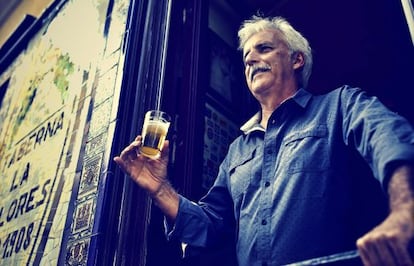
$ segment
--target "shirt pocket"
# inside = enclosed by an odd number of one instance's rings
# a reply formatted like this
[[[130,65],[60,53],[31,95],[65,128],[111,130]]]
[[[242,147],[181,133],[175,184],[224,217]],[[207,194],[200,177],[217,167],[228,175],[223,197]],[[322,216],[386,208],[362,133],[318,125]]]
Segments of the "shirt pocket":
[[[259,186],[260,179],[260,175],[258,175],[256,169],[258,164],[254,162],[256,152],[256,148],[250,152],[241,156],[231,162],[229,170],[230,184],[230,189],[233,199],[236,199],[245,193],[250,186]]]
[[[326,125],[317,125],[295,131],[288,135],[283,142],[281,155],[280,164],[287,173],[308,172],[318,172],[323,171],[329,168],[330,162],[328,139],[328,130]]]

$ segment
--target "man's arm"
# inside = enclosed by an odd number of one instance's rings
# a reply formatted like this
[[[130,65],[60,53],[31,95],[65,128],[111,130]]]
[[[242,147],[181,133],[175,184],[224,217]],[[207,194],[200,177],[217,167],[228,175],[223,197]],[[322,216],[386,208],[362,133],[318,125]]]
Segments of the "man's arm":
[[[403,165],[395,169],[390,179],[388,188],[390,212],[387,218],[379,225],[362,237],[357,242],[357,246],[363,262],[365,266],[384,265],[414,265],[408,249],[410,242],[414,237],[414,165]]]

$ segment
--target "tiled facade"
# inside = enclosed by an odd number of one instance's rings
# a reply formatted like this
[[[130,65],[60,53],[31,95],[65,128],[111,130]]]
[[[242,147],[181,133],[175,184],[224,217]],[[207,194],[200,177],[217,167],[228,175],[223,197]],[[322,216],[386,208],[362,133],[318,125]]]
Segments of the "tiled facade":
[[[52,12],[47,23],[31,40],[28,47],[0,76],[0,85],[10,89],[3,99],[3,103],[0,107],[0,139],[1,143],[0,162],[5,170],[0,180],[0,264],[18,265],[22,264],[39,265],[87,265],[91,250],[95,249],[92,239],[99,234],[98,230],[105,182],[116,121],[123,65],[123,52],[121,48],[125,32],[129,4],[129,0],[97,0],[93,1],[71,0],[60,6],[58,11]],[[11,107],[22,105],[13,93],[21,82],[31,90],[24,91],[28,98],[27,114],[15,114]],[[34,211],[21,214],[12,221],[7,214],[19,200],[15,195],[20,195]],[[15,152],[23,149],[15,139],[24,134],[25,128],[35,128],[27,140],[27,150],[14,160]],[[32,56],[32,65],[27,64],[30,73],[41,73],[35,76],[41,78],[37,84],[35,80],[27,81],[23,71],[25,66],[21,61],[27,61]],[[43,132],[39,120],[57,108],[62,111],[54,113],[58,120],[45,120]],[[11,172],[14,168],[27,171],[21,174],[23,181],[13,180]],[[62,65],[59,60],[66,60],[61,73],[58,68]],[[53,94],[57,91],[61,95],[62,103]],[[40,56],[38,51],[45,51],[51,55]],[[28,187],[25,182],[32,185],[31,191],[27,192]],[[24,239],[20,239],[19,234],[28,236]],[[56,57],[56,66],[50,65]],[[29,106],[31,102],[36,101],[37,105]],[[52,89],[46,93],[46,85]],[[39,95],[43,95],[44,100],[39,100]],[[49,119],[54,118],[53,114],[49,114]],[[18,238],[17,242],[13,239],[13,235]],[[29,109],[39,107],[38,111]],[[19,119],[23,122],[15,122]]]

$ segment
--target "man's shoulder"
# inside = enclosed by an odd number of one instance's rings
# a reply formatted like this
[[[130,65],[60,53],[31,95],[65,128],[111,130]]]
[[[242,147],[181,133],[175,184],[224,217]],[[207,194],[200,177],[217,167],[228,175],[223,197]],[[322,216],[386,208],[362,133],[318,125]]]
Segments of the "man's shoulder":
[[[341,86],[333,89],[329,91],[318,94],[314,94],[314,98],[324,101],[344,102],[348,102],[351,99],[360,95],[367,95],[367,92],[362,89],[363,88],[347,85],[343,85]]]
[[[328,91],[325,91],[319,94],[315,94],[317,95],[324,96],[329,96],[347,94],[361,93],[364,91],[359,87],[357,87],[345,84],[345,85],[340,86]]]

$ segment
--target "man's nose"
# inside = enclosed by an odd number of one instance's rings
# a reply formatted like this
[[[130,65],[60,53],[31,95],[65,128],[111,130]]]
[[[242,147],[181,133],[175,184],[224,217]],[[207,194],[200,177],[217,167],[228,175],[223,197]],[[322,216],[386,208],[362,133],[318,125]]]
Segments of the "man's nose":
[[[250,53],[246,55],[245,60],[245,65],[248,66],[249,66],[253,65],[258,62],[258,54],[256,52],[252,51]]]

